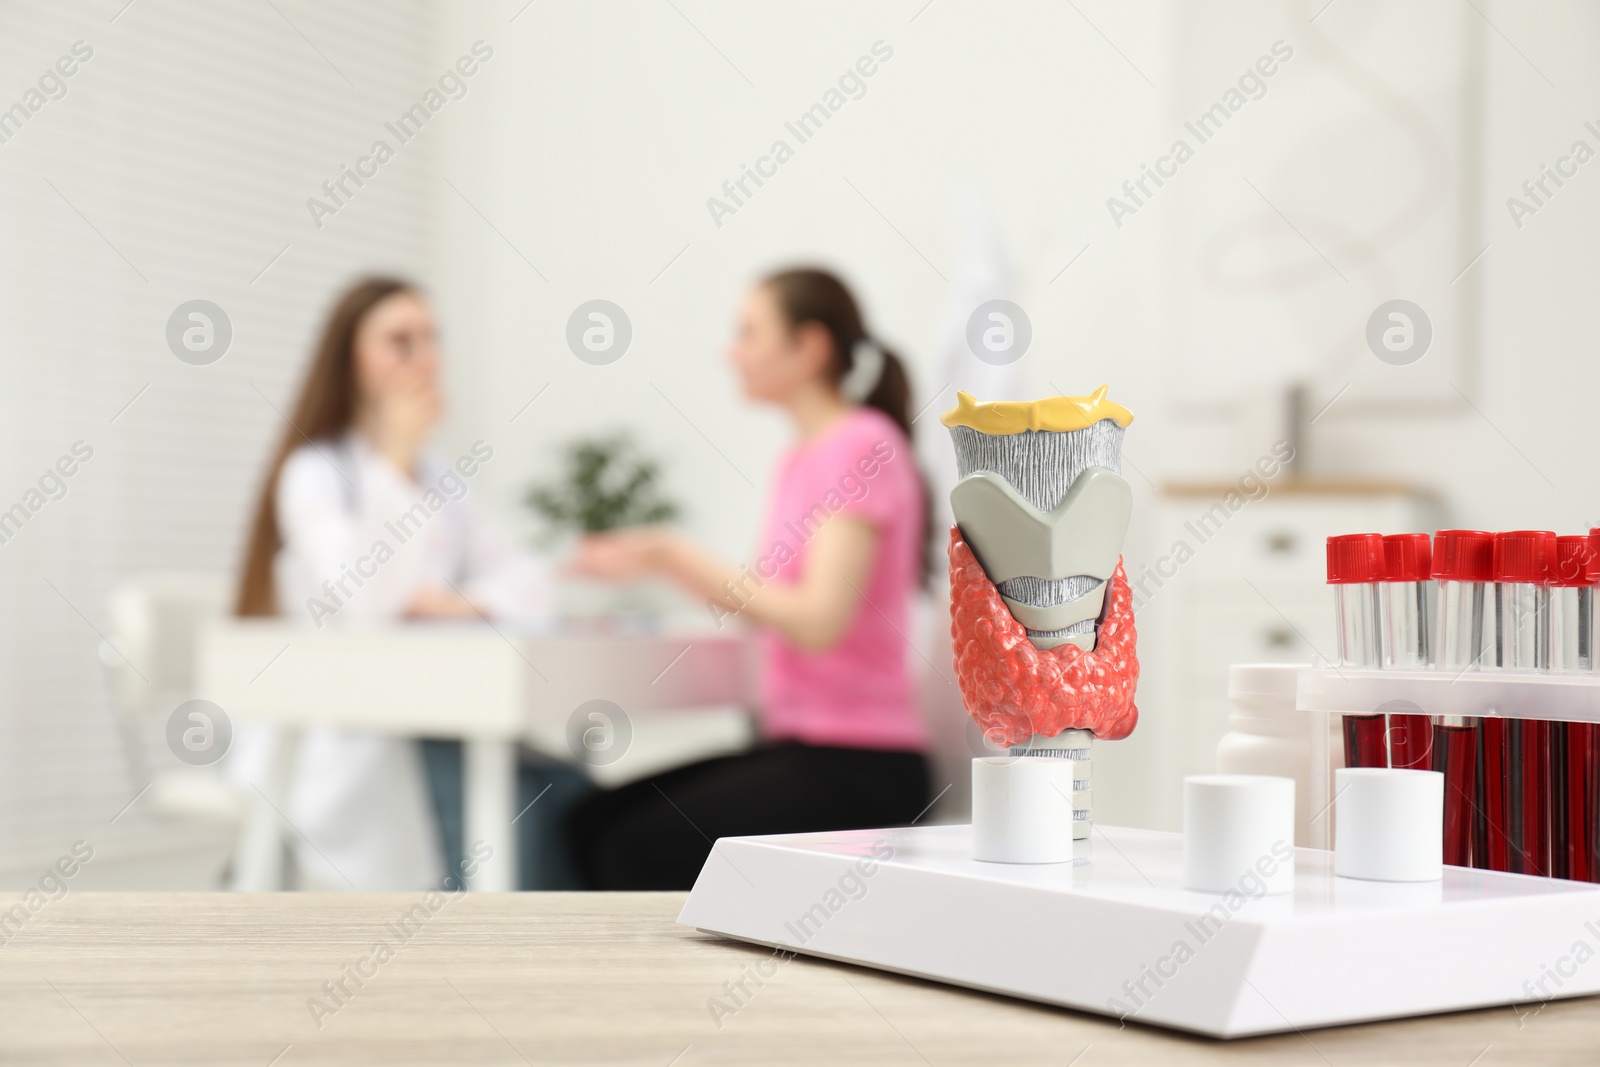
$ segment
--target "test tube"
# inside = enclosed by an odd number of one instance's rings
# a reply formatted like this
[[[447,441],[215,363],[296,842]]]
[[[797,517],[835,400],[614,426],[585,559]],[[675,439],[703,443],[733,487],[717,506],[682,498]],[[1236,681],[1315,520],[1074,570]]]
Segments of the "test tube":
[[[1547,671],[1551,665],[1550,578],[1555,564],[1556,536],[1551,531],[1511,531],[1496,534],[1494,548],[1495,597],[1500,641],[1499,666],[1510,671]],[[1549,875],[1549,803],[1550,777],[1549,724],[1547,720],[1515,719],[1506,720],[1504,755],[1510,871],[1536,875]]]
[[[1571,723],[1568,727],[1569,832],[1573,840],[1571,878],[1600,883],[1600,725],[1593,723]],[[1587,573],[1591,585],[1600,585],[1600,527],[1589,532],[1590,549]],[[1600,671],[1600,656],[1591,648],[1591,662],[1595,670]]]
[[[1493,535],[1482,530],[1439,530],[1433,540],[1431,573],[1437,583],[1438,611],[1437,668],[1454,676],[1467,671],[1482,669],[1493,640],[1492,620],[1485,611],[1493,572]],[[1481,753],[1483,720],[1459,716],[1435,716],[1431,769],[1445,774],[1444,863],[1488,867],[1488,821],[1483,799],[1484,788]]]
[[[1591,746],[1590,723],[1549,722],[1551,876],[1589,881],[1592,862],[1589,839],[1592,833],[1587,807],[1588,754]],[[1594,616],[1592,569],[1595,549],[1588,535],[1558,536],[1550,590],[1551,670],[1566,673],[1591,673],[1594,668],[1593,626]]]
[[[1433,615],[1431,571],[1432,554],[1430,537],[1422,532],[1384,536],[1385,572],[1380,591],[1380,628],[1379,649],[1383,669],[1422,670],[1431,664]],[[1432,745],[1431,717],[1421,714],[1389,714],[1387,723],[1390,767],[1428,770]]]
[[[1370,533],[1332,536],[1327,539],[1327,583],[1333,587],[1336,621],[1336,654],[1339,666],[1373,668],[1381,664],[1379,589],[1385,574],[1385,558],[1382,535]],[[1346,767],[1387,767],[1386,720],[1382,713],[1343,716]]]
[[[1600,883],[1600,724],[1573,722],[1567,724],[1568,742],[1567,778],[1568,798],[1568,831],[1571,843],[1569,878]],[[1600,527],[1589,533],[1590,550],[1587,562],[1587,575],[1591,586],[1600,585]],[[1600,671],[1600,657],[1591,646],[1591,663]]]

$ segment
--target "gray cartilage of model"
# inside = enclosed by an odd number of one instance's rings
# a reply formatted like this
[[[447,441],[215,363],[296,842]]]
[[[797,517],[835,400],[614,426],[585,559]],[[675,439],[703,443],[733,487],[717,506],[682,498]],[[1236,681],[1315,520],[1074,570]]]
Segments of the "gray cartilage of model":
[[[1081,429],[1062,432],[1029,430],[1013,434],[988,434],[963,426],[950,427],[960,480],[950,499],[961,533],[1037,649],[1049,649],[1068,642],[1092,651],[1106,584],[1118,560],[1131,506],[1131,495],[1119,472],[1123,428],[1108,418]],[[1082,491],[1073,492],[1085,471],[1096,472]]]

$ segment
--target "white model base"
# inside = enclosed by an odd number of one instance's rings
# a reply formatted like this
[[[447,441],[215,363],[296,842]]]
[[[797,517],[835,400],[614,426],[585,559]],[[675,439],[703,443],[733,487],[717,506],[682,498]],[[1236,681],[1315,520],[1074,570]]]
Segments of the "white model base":
[[[1298,849],[1294,894],[1262,897],[1245,877],[1231,896],[1183,890],[1180,835],[1098,826],[1071,862],[1051,865],[992,864],[972,860],[970,827],[965,825],[719,839],[677,921],[701,930],[786,950],[1218,1037],[1235,1037],[1508,1004],[1534,1006],[1545,1000],[1600,992],[1600,965],[1583,963],[1600,945],[1600,886],[1447,866],[1442,881],[1410,884],[1335,878],[1331,852]]]

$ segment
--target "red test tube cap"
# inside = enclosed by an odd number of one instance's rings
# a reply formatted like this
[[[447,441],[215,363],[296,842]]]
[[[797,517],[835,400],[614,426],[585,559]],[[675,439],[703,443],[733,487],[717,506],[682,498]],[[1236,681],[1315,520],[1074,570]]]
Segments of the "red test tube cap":
[[[1494,534],[1486,531],[1453,529],[1436,531],[1432,548],[1432,578],[1444,581],[1475,582],[1488,582],[1493,580]]]
[[[1432,549],[1430,536],[1424,533],[1408,533],[1382,536],[1385,560],[1385,582],[1417,582],[1430,580],[1432,564]]]
[[[1555,564],[1556,536],[1552,531],[1522,530],[1500,532],[1495,535],[1493,557],[1494,578],[1496,582],[1515,583],[1549,584]]]
[[[1590,546],[1590,553],[1588,561],[1588,578],[1591,583],[1600,582],[1600,527],[1592,528],[1588,535]]]
[[[1594,584],[1594,547],[1589,534],[1556,537],[1556,548],[1555,563],[1551,581],[1553,585],[1565,587],[1581,587]]]
[[[1385,554],[1382,535],[1375,533],[1330,536],[1327,540],[1327,584],[1371,583],[1383,581],[1385,572]]]

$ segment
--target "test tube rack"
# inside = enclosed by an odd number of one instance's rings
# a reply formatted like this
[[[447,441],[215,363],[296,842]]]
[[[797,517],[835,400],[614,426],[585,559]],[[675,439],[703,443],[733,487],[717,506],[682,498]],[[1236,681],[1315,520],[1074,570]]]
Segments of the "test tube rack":
[[[1334,742],[1334,719],[1347,715],[1395,714],[1455,717],[1482,720],[1514,720],[1600,724],[1600,675],[1504,670],[1400,670],[1318,666],[1301,671],[1297,683],[1296,708],[1311,715],[1310,807],[1313,812],[1311,846],[1331,848],[1333,828],[1333,772],[1342,762],[1342,752]]]
[[[1600,723],[1600,675],[1506,670],[1399,670],[1325,666],[1303,669],[1297,686],[1297,708],[1307,712],[1361,714],[1384,710],[1401,701],[1417,706],[1421,714],[1534,719]]]

